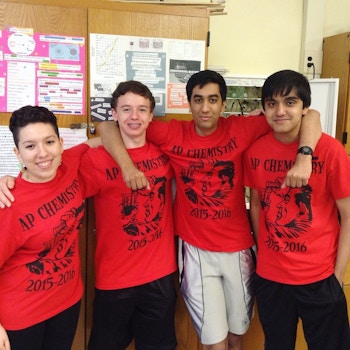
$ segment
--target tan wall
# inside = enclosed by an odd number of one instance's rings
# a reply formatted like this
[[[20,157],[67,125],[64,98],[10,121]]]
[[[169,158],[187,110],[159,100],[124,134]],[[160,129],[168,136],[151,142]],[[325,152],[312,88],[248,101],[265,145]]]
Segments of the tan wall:
[[[295,0],[291,1],[269,0],[260,1],[254,0],[227,0],[225,7],[227,16],[214,16],[210,17],[211,43],[208,60],[208,65],[223,66],[233,74],[268,75],[280,69],[286,68],[299,70],[300,50],[302,38],[303,3],[307,1],[317,3],[322,2],[318,0]],[[323,37],[350,31],[350,23],[349,19],[350,9],[350,0],[324,0],[325,8],[318,13],[314,10],[313,15],[316,20],[324,23]]]

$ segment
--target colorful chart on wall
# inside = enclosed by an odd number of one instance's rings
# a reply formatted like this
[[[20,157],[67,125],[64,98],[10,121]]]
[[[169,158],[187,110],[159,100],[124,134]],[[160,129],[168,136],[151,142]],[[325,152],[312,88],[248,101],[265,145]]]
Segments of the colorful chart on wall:
[[[90,101],[91,117],[93,121],[99,121],[111,119],[110,108],[110,96],[120,82],[128,80],[136,80],[140,81],[149,87],[156,100],[155,116],[163,116],[167,113],[188,113],[189,109],[185,88],[187,81],[192,74],[204,69],[205,55],[205,41],[127,36],[107,34],[98,34],[90,33]]]
[[[11,112],[27,104],[44,106],[55,113],[80,115],[85,113],[86,100],[85,95],[85,38],[36,33],[30,28],[10,27],[0,31],[0,112]]]

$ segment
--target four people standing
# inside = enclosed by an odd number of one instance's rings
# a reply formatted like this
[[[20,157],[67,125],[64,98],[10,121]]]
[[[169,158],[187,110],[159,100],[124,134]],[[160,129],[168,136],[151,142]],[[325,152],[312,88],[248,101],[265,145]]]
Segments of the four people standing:
[[[245,206],[244,195],[242,157],[245,150],[262,135],[267,134],[271,130],[264,117],[239,117],[219,118],[225,106],[227,88],[224,79],[218,73],[211,71],[203,71],[193,75],[189,80],[186,88],[192,114],[193,120],[188,122],[174,120],[168,123],[152,122],[148,127],[149,119],[144,125],[147,130],[147,138],[158,145],[165,156],[173,166],[176,180],[175,217],[175,229],[180,238],[179,255],[181,289],[187,306],[198,334],[205,349],[241,349],[241,335],[245,333],[250,323],[253,300],[252,288],[255,258],[255,250]],[[315,149],[320,132],[317,126],[319,122],[312,111],[304,118],[297,149],[301,147],[301,152],[295,152],[292,161],[275,184],[278,188],[290,189],[296,186],[306,186],[311,169],[311,157],[307,153],[308,148]],[[124,178],[129,178],[128,172],[136,176],[144,185],[147,181],[153,189],[156,183],[149,174],[144,178],[139,174],[145,170],[138,166],[136,172],[120,145],[120,132],[127,148],[139,147],[135,140],[143,140],[132,133],[130,141],[126,137],[126,130],[130,133],[135,126],[143,123],[138,117],[130,123],[123,126],[126,119],[118,119],[119,128],[103,122],[101,132],[107,149],[120,164],[120,168],[105,168],[103,174],[120,179],[120,170],[124,171]],[[136,236],[144,229],[139,224],[141,220],[133,209],[136,203],[132,196],[121,196],[122,218],[129,222],[122,227],[125,233]],[[137,106],[129,102],[120,117],[134,109],[140,112]],[[94,195],[103,189],[104,184],[96,183],[95,188],[89,195]],[[95,304],[107,308],[105,296],[101,292],[100,304],[95,299]],[[164,182],[153,195],[164,196]],[[155,207],[150,202],[145,213],[149,213],[148,218],[154,218],[151,209]],[[149,221],[154,225],[154,220],[148,220],[145,216],[144,227],[146,233]],[[98,157],[90,156],[88,163],[91,164]],[[103,159],[109,162],[107,153],[104,151]],[[103,248],[97,258],[103,260]],[[117,105],[112,115],[117,119]],[[160,345],[159,349],[170,349],[171,347]],[[128,210],[136,215],[127,216]],[[296,158],[296,166],[291,166]],[[98,203],[102,203],[103,195]],[[107,182],[108,176],[102,182]],[[125,339],[124,347],[128,344]]]

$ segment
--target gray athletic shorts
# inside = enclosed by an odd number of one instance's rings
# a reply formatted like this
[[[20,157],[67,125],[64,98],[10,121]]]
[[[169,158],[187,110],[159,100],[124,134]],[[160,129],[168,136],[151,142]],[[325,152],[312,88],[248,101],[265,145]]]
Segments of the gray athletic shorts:
[[[252,315],[253,305],[252,286],[255,267],[255,254],[252,247],[238,252],[214,252],[199,249],[179,239],[179,265],[181,289],[185,302],[197,333],[202,343],[209,345],[218,343],[226,338],[229,332],[239,335],[244,334],[248,329]]]

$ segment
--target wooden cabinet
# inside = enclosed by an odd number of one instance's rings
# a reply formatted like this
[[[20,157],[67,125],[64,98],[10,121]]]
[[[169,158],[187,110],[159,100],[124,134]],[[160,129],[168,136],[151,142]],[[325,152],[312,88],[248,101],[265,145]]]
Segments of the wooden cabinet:
[[[336,138],[345,144],[346,149],[349,155],[350,153],[350,33],[344,33],[324,38],[323,43],[323,51],[322,78],[339,78],[339,87],[338,110],[337,117]]]

